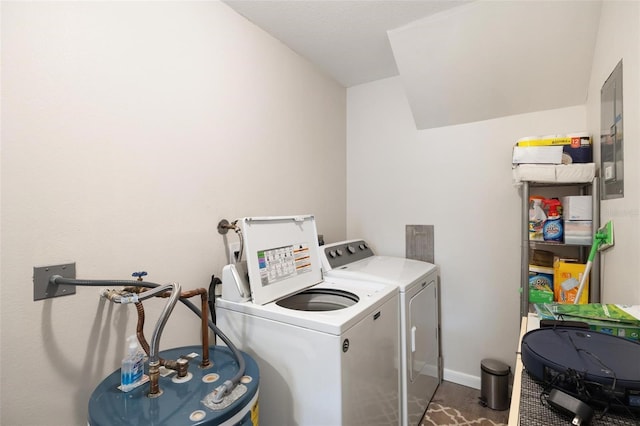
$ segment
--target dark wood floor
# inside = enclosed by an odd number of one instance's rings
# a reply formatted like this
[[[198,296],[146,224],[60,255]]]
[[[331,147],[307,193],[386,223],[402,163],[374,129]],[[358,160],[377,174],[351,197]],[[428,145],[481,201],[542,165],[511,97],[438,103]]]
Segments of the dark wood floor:
[[[491,420],[496,423],[508,423],[509,410],[498,411],[484,406],[479,402],[480,390],[445,381],[439,385],[439,386],[431,402],[458,409],[467,419],[485,418]]]

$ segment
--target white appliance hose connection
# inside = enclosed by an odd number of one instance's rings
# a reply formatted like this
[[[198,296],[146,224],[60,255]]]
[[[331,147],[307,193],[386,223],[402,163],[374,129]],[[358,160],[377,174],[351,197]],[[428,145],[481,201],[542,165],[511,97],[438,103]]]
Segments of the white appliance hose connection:
[[[229,263],[239,263],[242,261],[244,241],[241,227],[237,225],[238,220],[237,219],[230,223],[227,219],[222,219],[218,224],[218,232],[223,235],[227,234],[228,230],[234,230],[238,236],[239,240],[239,245],[238,256],[234,258],[233,255]]]

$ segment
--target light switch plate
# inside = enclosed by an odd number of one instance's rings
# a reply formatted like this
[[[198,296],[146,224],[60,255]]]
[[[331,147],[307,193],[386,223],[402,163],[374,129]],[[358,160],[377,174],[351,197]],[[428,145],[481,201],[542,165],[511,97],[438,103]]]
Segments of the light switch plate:
[[[50,282],[50,277],[54,275],[58,275],[65,278],[75,279],[76,275],[76,267],[75,263],[64,264],[38,267],[34,267],[33,279],[34,287],[34,301],[56,297],[70,295],[76,293],[76,285],[59,285]]]

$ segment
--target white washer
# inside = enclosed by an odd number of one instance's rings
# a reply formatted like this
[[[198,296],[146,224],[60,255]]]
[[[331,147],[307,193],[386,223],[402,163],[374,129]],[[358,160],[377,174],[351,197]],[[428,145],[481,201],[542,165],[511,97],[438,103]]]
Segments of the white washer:
[[[442,367],[439,335],[440,331],[439,314],[438,267],[430,263],[405,258],[374,255],[373,251],[364,240],[351,240],[321,246],[321,255],[325,281],[347,285],[355,280],[384,283],[397,286],[400,294],[400,309],[401,407],[401,425],[419,425],[429,403],[442,380]]]
[[[257,360],[260,371],[259,423],[266,426],[293,425],[327,426],[340,425],[400,425],[399,374],[398,291],[395,286],[363,281],[328,283],[323,281],[314,218],[310,216],[292,217],[244,218],[242,223],[248,280],[240,264],[226,266],[223,271],[223,295],[215,301],[218,327],[241,349]]]

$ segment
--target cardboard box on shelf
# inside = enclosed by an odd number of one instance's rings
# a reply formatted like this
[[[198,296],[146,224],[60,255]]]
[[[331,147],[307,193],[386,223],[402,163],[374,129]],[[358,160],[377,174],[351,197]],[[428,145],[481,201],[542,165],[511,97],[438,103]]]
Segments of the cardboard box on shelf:
[[[592,195],[581,195],[579,196],[565,196],[561,198],[563,210],[563,217],[565,220],[580,221],[591,221],[593,217],[592,214],[593,209],[592,202]]]
[[[566,259],[556,258],[554,261],[554,300],[558,303],[574,304],[577,294],[579,285],[587,265],[579,263],[573,259]],[[583,291],[578,302],[582,304],[588,303],[589,291],[589,277],[587,277]]]
[[[529,248],[529,263],[532,265],[553,268],[554,256],[554,252],[538,249]]]
[[[590,220],[581,221],[565,220],[564,223],[564,244],[585,245],[591,245],[593,238],[592,221]]]

